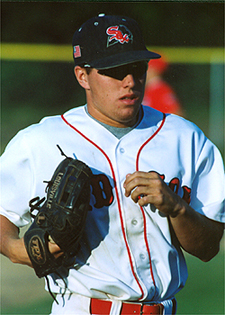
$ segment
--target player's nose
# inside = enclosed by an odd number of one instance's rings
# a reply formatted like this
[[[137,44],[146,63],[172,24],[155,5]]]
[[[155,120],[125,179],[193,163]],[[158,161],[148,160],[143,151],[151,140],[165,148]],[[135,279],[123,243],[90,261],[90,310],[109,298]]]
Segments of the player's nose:
[[[131,87],[135,86],[135,79],[133,74],[128,74],[123,78],[122,83],[123,87]]]

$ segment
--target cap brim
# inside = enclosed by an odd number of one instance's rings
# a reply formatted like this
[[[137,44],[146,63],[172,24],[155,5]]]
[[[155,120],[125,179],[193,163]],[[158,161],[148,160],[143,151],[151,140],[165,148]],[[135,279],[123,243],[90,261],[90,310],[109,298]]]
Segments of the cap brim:
[[[98,70],[107,69],[120,66],[131,63],[145,60],[148,61],[151,59],[157,59],[161,57],[162,56],[158,54],[147,50],[144,50],[140,51],[132,51],[118,54],[110,56],[96,60],[89,65],[90,67],[98,69]]]

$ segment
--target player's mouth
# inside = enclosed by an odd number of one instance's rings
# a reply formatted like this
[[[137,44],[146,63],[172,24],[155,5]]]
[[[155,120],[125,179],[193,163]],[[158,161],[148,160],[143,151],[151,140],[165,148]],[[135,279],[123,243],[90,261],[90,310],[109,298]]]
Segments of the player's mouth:
[[[121,97],[120,100],[124,103],[128,105],[134,105],[137,101],[139,98],[137,94],[131,93],[133,94],[127,94]]]

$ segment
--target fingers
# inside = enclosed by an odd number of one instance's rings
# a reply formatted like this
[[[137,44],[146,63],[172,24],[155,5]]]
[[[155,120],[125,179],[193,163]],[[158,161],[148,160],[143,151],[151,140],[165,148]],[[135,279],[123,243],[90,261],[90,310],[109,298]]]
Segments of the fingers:
[[[130,196],[132,200],[140,206],[144,206],[148,204],[152,204],[158,209],[167,215],[173,211],[175,201],[174,194],[171,189],[167,186],[158,173],[154,172],[141,172],[139,171],[132,174],[128,174],[124,183],[125,192],[125,196],[128,197]]]
[[[57,244],[50,242],[48,244],[50,253],[54,255],[55,258],[57,258],[64,254],[63,252]]]
[[[155,172],[148,172],[150,173],[142,172],[135,172],[132,174],[128,174],[124,183],[125,192],[125,196],[128,197],[131,195],[131,198],[136,202],[142,197],[143,197],[149,194],[153,193],[153,190],[160,190],[162,185],[162,181],[159,175]]]

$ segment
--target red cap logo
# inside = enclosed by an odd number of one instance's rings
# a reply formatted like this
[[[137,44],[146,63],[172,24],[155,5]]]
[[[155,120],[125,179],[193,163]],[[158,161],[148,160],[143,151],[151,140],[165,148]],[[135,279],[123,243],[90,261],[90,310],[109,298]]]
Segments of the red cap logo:
[[[108,47],[117,43],[123,44],[133,40],[133,36],[131,32],[124,26],[122,25],[118,25],[120,26],[113,26],[109,27],[106,31],[106,34],[109,35],[107,43],[107,47]]]

